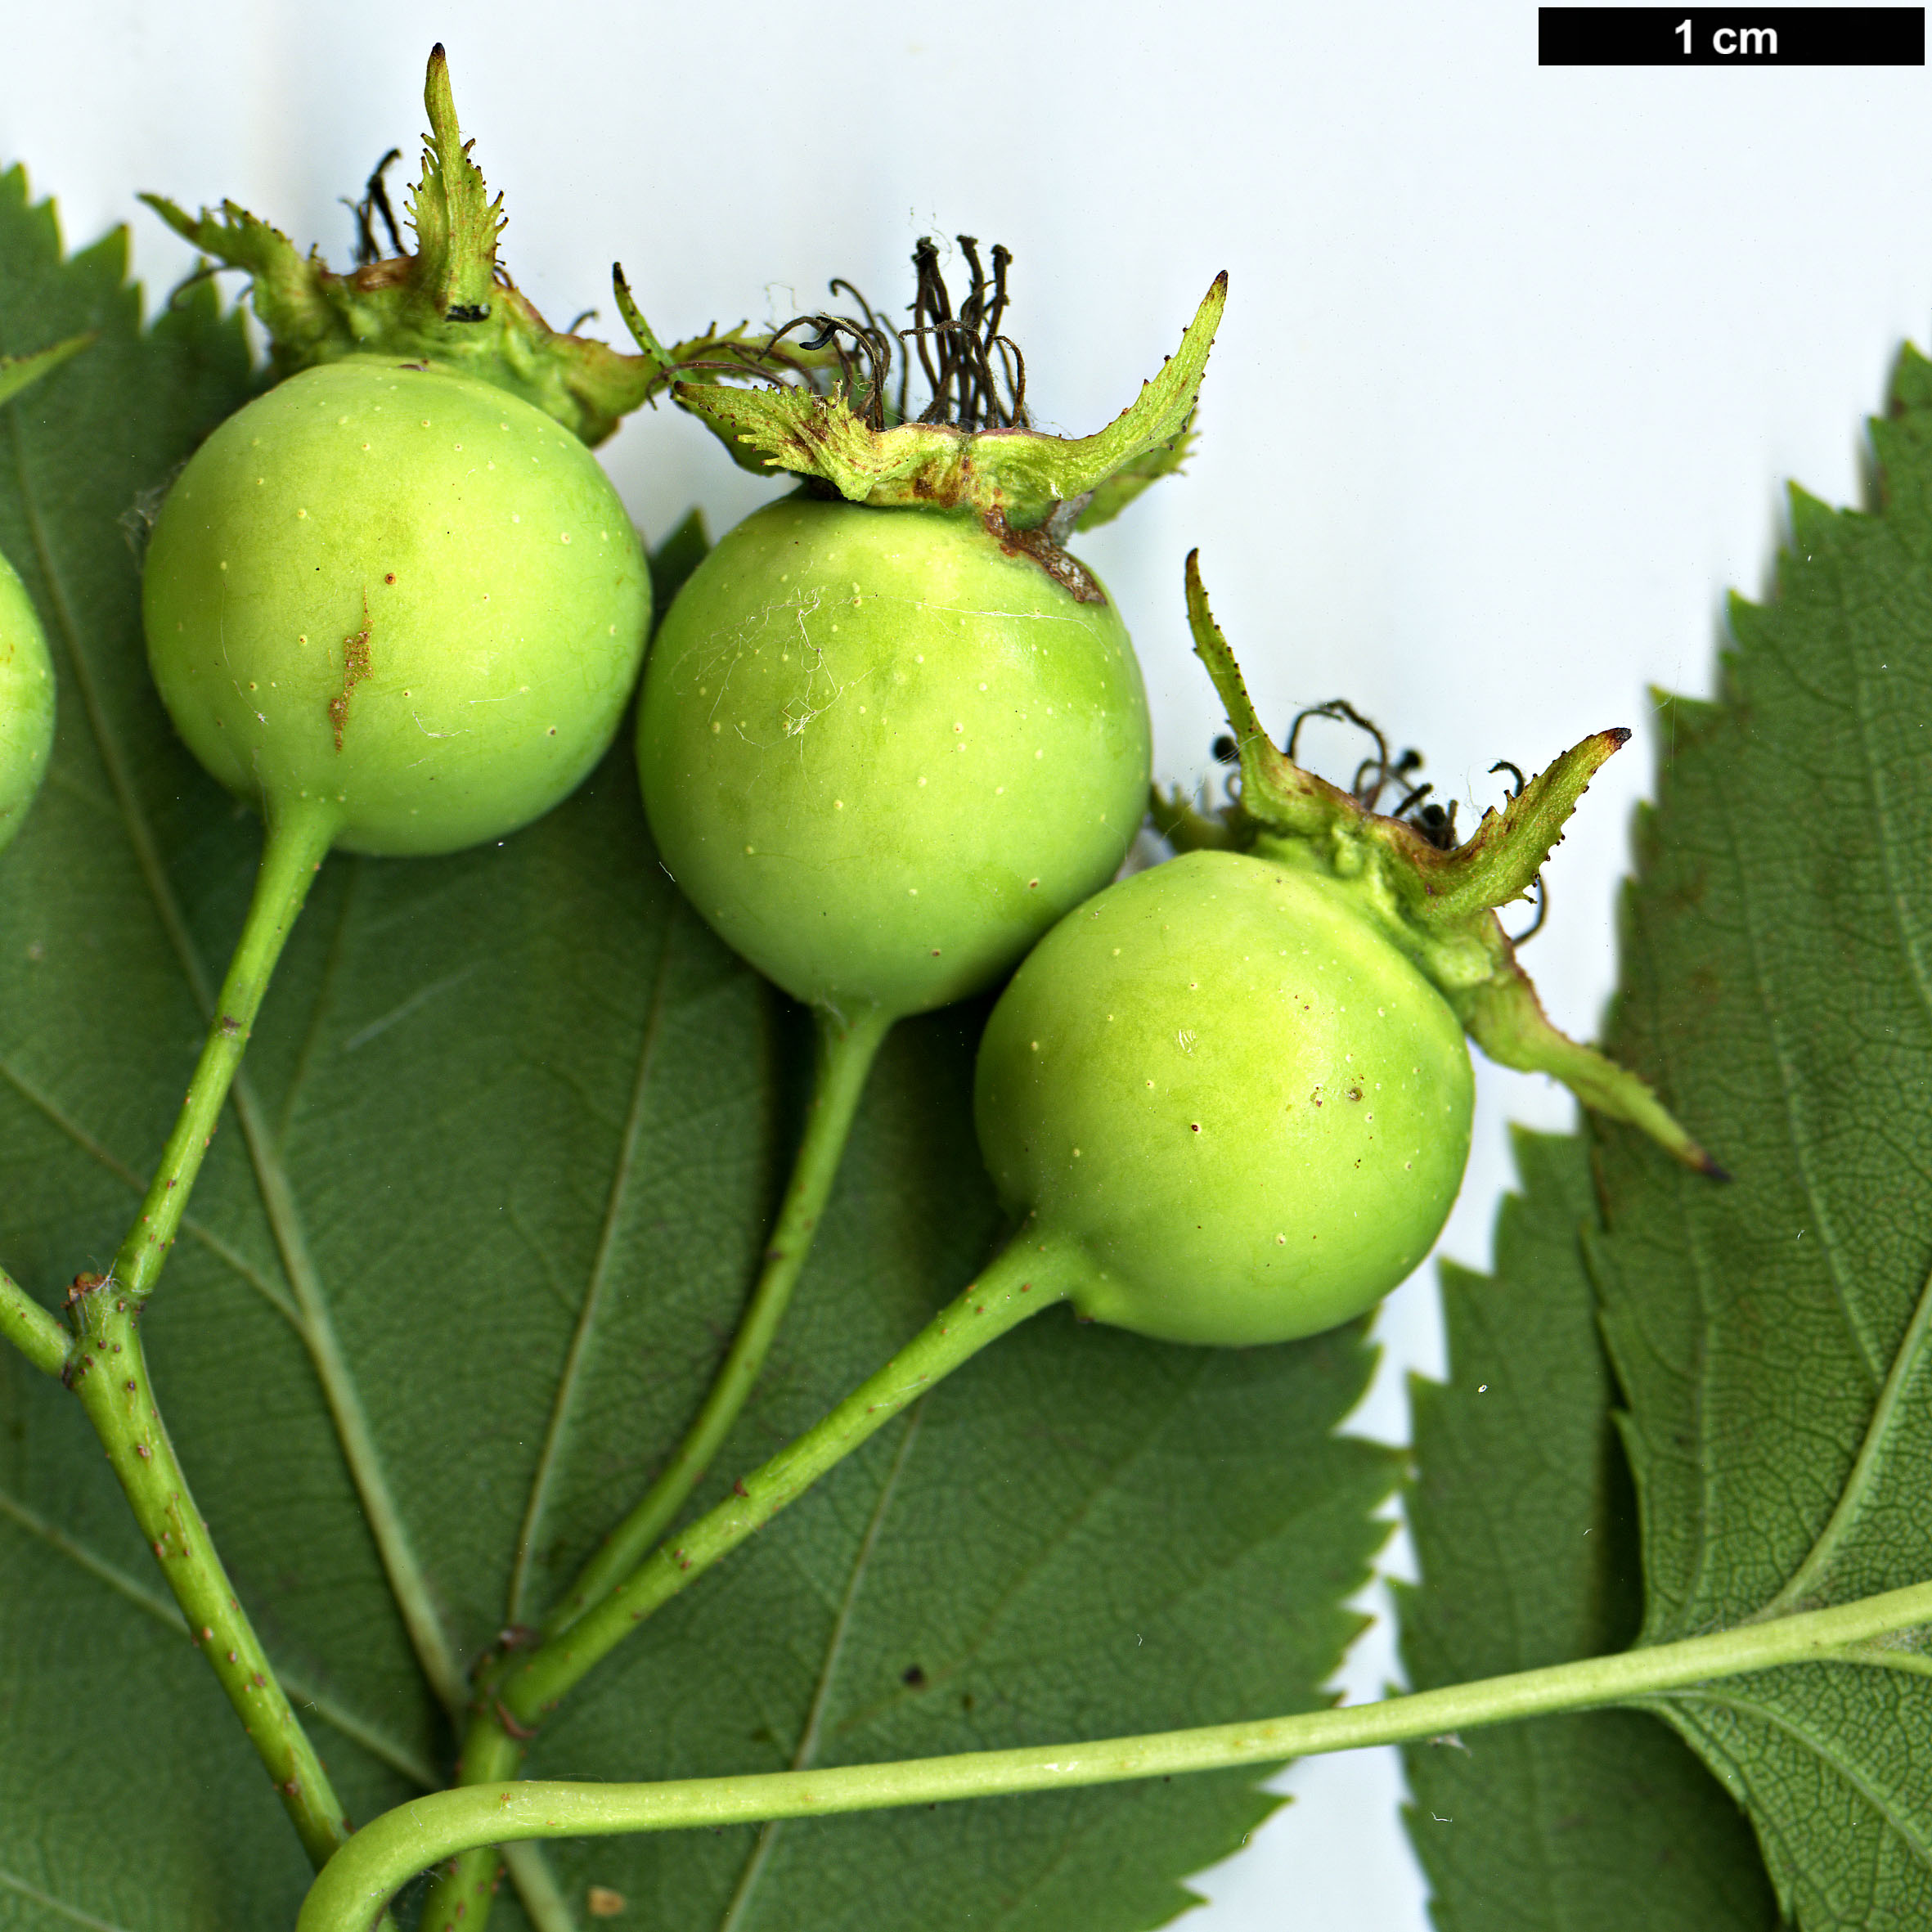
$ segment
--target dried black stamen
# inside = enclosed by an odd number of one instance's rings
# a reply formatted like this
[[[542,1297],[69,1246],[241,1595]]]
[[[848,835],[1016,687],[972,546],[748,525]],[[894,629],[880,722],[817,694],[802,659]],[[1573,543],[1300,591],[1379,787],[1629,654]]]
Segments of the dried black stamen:
[[[357,267],[368,266],[383,258],[375,231],[375,218],[380,215],[389,237],[392,255],[399,257],[406,254],[395,214],[387,193],[384,178],[387,170],[401,158],[401,149],[393,147],[380,159],[366,182],[364,199],[358,204],[343,198],[344,205],[349,207],[357,223],[355,258]]]
[[[968,429],[1028,427],[1024,355],[1001,328],[1009,301],[1006,279],[1013,256],[1002,245],[992,248],[991,274],[979,255],[977,238],[962,235],[958,239],[972,281],[955,313],[932,238],[922,236],[913,254],[916,284],[910,327],[892,328],[854,284],[842,276],[832,281],[829,292],[851,297],[865,319],[822,312],[795,317],[771,339],[764,352],[768,357],[788,335],[802,328],[813,332],[800,340],[800,350],[815,354],[831,348],[838,359],[838,385],[875,429],[910,420],[907,391],[915,357],[931,396],[917,421]],[[898,362],[896,394],[889,406],[896,349]]]
[[[1348,790],[1363,811],[1377,811],[1384,793],[1391,784],[1402,789],[1400,801],[1387,815],[1408,822],[1427,842],[1445,851],[1454,849],[1456,805],[1431,802],[1431,783],[1414,786],[1409,782],[1425,762],[1420,751],[1409,747],[1391,759],[1386,736],[1377,726],[1339,698],[1298,712],[1292,724],[1284,751],[1290,760],[1296,759],[1300,729],[1309,719],[1319,717],[1354,725],[1373,739],[1376,751],[1358,762]]]

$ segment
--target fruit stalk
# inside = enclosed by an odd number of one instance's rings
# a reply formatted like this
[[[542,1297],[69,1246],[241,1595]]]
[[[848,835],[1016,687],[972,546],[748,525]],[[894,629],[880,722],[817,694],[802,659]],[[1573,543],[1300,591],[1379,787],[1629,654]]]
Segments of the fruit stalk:
[[[0,1269],[0,1335],[14,1345],[34,1366],[47,1374],[61,1375],[68,1366],[71,1353],[70,1339],[56,1319],[24,1291],[6,1270]]]
[[[735,1485],[733,1493],[572,1623],[490,1679],[466,1735],[458,1788],[509,1778],[540,1719],[640,1623],[738,1546],[891,1419],[984,1347],[1029,1317],[1066,1298],[1085,1273],[1085,1260],[1072,1243],[1036,1240],[1023,1229],[977,1279],[879,1370],[808,1431]],[[479,1932],[492,1895],[494,1859],[487,1836],[451,1849],[461,1853],[431,1891],[420,1923],[431,1932],[461,1920],[462,1932]]]
[[[849,1020],[823,1007],[815,1011],[816,1062],[806,1122],[765,1263],[734,1341],[695,1421],[656,1480],[611,1534],[541,1627],[546,1639],[568,1630],[622,1583],[665,1533],[726,1438],[757,1382],[807,1255],[842,1157],[859,1099],[895,1016],[870,1007]],[[466,1921],[473,1930],[495,1889],[496,1853],[486,1846],[465,1851],[433,1885],[420,1920],[425,1932]],[[460,1785],[513,1777],[523,1750],[487,1705],[471,1717],[456,1772]]]
[[[1786,1665],[1845,1660],[1855,1647],[1932,1620],[1932,1581],[1840,1606],[1659,1646],[1355,1705],[1265,1720],[1073,1744],[817,1770],[648,1784],[604,1785],[532,1781],[437,1792],[386,1813],[358,1834],[310,1888],[296,1932],[365,1932],[374,1914],[414,1872],[460,1849],[492,1838],[586,1836],[760,1822],[1169,1776],[1425,1739],[1504,1722],[1642,1701],[1701,1683]]]
[[[272,814],[252,901],[211,1020],[209,1031],[182,1107],[136,1220],[122,1242],[109,1278],[117,1293],[137,1307],[151,1294],[185,1213],[187,1201],[213,1133],[275,966],[338,826],[334,806],[303,799]]]
[[[1067,1297],[1085,1272],[1085,1262],[1072,1243],[1039,1241],[1024,1229],[982,1274],[887,1364],[813,1427],[735,1485],[733,1494],[698,1520],[675,1543],[667,1543],[569,1629],[514,1662],[498,1680],[496,1694],[504,1711],[520,1726],[532,1727],[638,1624],[746,1539],[908,1405],[995,1340],[1031,1316]]]
[[[896,1016],[874,1006],[849,1018],[823,1007],[815,1012],[816,1054],[812,1091],[804,1130],[764,1265],[729,1351],[694,1422],[649,1489],[608,1538],[541,1626],[547,1638],[570,1629],[623,1581],[664,1534],[727,1436],[757,1379],[806,1257],[842,1158],[863,1087]]]
[[[112,1278],[90,1282],[84,1277],[69,1300],[76,1335],[65,1377],[90,1419],[162,1574],[187,1621],[191,1638],[209,1663],[263,1763],[310,1859],[319,1868],[347,1839],[353,1828],[230,1580],[197,1507],[155,1400],[138,1331],[140,1305]]]

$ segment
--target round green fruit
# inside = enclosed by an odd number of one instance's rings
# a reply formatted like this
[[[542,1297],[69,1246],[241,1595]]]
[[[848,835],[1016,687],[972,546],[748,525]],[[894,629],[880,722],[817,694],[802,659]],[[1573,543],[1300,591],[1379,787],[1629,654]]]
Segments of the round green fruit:
[[[648,568],[621,500],[589,450],[545,414],[492,385],[431,366],[353,357],[293,376],[227,420],[195,453],[169,492],[153,532],[144,575],[144,614],[151,668],[177,729],[213,775],[269,811],[320,800],[339,811],[339,846],[375,854],[437,853],[501,837],[550,809],[586,776],[613,738],[641,658],[651,606]]]
[[[1151,739],[1142,681],[1125,627],[1104,591],[1063,553],[1036,554],[991,536],[977,515],[862,507],[798,494],[756,513],[722,539],[682,589],[652,647],[640,703],[637,750],[646,811],[666,865],[699,911],[735,949],[798,1000],[839,1010],[869,1004],[900,1016],[944,1005],[993,983],[1059,916],[1112,877],[1143,820]]]
[[[20,579],[4,557],[0,557],[0,848],[8,843],[18,831],[46,776],[52,744],[56,687],[47,648],[37,613]]]
[[[1462,1028],[1439,993],[1378,929],[1341,883],[1248,856],[1213,851],[1180,858],[1117,883],[1063,920],[1030,955],[995,1007],[980,1046],[975,1106],[982,1153],[1005,1203],[1081,1244],[1092,1271],[1072,1300],[1085,1315],[1162,1339],[1220,1346],[1269,1343],[1317,1332],[1364,1312],[1423,1260],[1455,1199],[1469,1149],[1474,1086]]]

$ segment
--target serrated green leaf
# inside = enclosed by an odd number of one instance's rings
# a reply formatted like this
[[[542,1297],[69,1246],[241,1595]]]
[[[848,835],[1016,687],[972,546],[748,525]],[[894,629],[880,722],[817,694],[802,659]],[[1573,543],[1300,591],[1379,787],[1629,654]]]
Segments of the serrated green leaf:
[[[1779,1609],[1826,1605],[1932,1576],[1932,1355],[1925,1347],[1932,1247],[1932,878],[1924,856],[1932,847],[1932,368],[1908,348],[1895,374],[1893,419],[1872,425],[1885,498],[1873,514],[1835,513],[1795,492],[1792,536],[1769,604],[1737,604],[1716,703],[1665,704],[1660,803],[1641,821],[1638,876],[1625,901],[1624,976],[1611,1043],[1620,1060],[1647,1072],[1737,1179],[1723,1188],[1673,1172],[1628,1134],[1606,1132],[1602,1164],[1607,1233],[1590,1247],[1613,1357],[1629,1401],[1627,1438],[1641,1500],[1648,1597],[1643,1638],[1655,1642]],[[1749,1807],[1785,1907],[1803,1927],[1918,1928],[1932,1922],[1932,1683],[1925,1654],[1909,1646],[1677,1695],[1656,1704]]]
[[[1399,1590],[1404,1659],[1413,1687],[1425,1689],[1602,1654],[1625,1647],[1641,1621],[1641,1561],[1628,1473],[1610,1417],[1612,1389],[1579,1238],[1596,1212],[1582,1143],[1566,1137],[1517,1135],[1522,1193],[1506,1199],[1497,1223],[1495,1273],[1486,1278],[1449,1264],[1442,1270],[1452,1375],[1448,1385],[1412,1384],[1417,1476],[1408,1501],[1422,1582]],[[1734,1804],[1670,1731],[1640,1713],[1602,1712],[1485,1730],[1459,1741],[1406,1747],[1410,1835],[1431,1882],[1434,1921],[1442,1932],[1768,1932],[1780,1918],[1748,1826]]]
[[[9,402],[60,365],[88,346],[92,336],[82,334],[37,352],[0,356],[0,405]]]
[[[330,859],[286,955],[145,1332],[158,1395],[212,1533],[358,1819],[447,1765],[463,1671],[507,1624],[537,1615],[683,1431],[729,1338],[783,1180],[811,1059],[804,1023],[688,914],[649,847],[623,741],[576,799],[508,842],[440,862]],[[631,1778],[1091,1735],[1310,1707],[1358,1621],[1340,1606],[1364,1577],[1394,1458],[1333,1432],[1369,1373],[1360,1331],[1247,1354],[1174,1349],[1087,1328],[1053,1314],[980,1359],[668,1609],[582,1688],[532,1749],[533,1772]],[[62,679],[61,734],[47,793],[0,866],[0,1256],[43,1301],[114,1251],[198,1050],[207,989],[239,927],[260,833],[178,749],[146,676],[125,512],[155,490],[250,382],[238,330],[202,294],[142,337],[116,245],[61,265],[52,219],[11,177],[0,200],[0,353],[32,310],[39,340],[92,326],[102,338],[35,409],[0,420],[0,537],[48,618]],[[52,1930],[83,1916],[134,1932],[245,1932],[290,1921],[307,1876],[293,1838],[202,1661],[185,1642],[79,1409],[56,1382],[10,1362],[0,1375],[0,1923]],[[555,1849],[566,1900],[609,1884],[654,1928],[1039,1926],[1132,1932],[1184,1907],[1184,1874],[1232,1850],[1274,1802],[1242,1773],[782,1829],[759,1858],[749,1831]],[[998,1230],[969,1128],[973,1011],[902,1026],[882,1059],[789,1324],[699,1507],[888,1355],[977,1267]],[[101,1793],[152,1792],[131,1814]]]

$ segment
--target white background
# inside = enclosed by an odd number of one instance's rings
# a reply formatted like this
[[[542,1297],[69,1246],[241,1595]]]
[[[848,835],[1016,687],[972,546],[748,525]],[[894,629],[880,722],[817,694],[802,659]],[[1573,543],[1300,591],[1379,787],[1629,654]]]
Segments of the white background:
[[[1126,613],[1146,665],[1163,777],[1200,775],[1217,718],[1182,622],[1181,559],[1197,543],[1218,613],[1270,721],[1341,692],[1431,755],[1428,775],[1477,806],[1498,797],[1485,768],[1501,756],[1532,769],[1588,730],[1622,722],[1639,737],[1597,782],[1555,865],[1552,925],[1527,956],[1558,1023],[1590,1034],[1614,977],[1613,904],[1632,812],[1653,766],[1649,686],[1710,691],[1725,586],[1765,586],[1787,477],[1837,502],[1859,494],[1862,432],[1898,344],[1932,317],[1932,118],[1922,70],[1538,70],[1535,8],[1524,1],[1316,7],[1290,0],[982,0],[980,5],[680,6],[269,0],[0,0],[0,163],[24,159],[75,244],[129,222],[137,272],[160,291],[187,270],[189,256],[132,197],[147,186],[192,204],[228,196],[346,260],[348,194],[392,142],[413,159],[428,47],[447,42],[464,128],[510,212],[506,263],[558,326],[593,304],[619,340],[606,275],[618,257],[661,335],[819,306],[829,274],[851,276],[878,303],[903,301],[913,240],[963,229],[1014,249],[1017,333],[1044,424],[1081,434],[1112,417],[1171,348],[1216,270],[1231,272],[1232,300],[1206,381],[1193,470],[1081,544]],[[1421,1932],[1424,1894],[1399,1824],[1400,1769],[1389,1752],[1303,1764],[1282,1781],[1296,1797],[1242,1857],[1205,1876],[1201,1932]],[[770,493],[673,411],[630,424],[605,452],[638,522],[655,539],[694,501],[720,530]],[[1505,1170],[1505,1121],[1563,1126],[1570,1103],[1543,1082],[1485,1069],[1476,1156],[1445,1250],[1480,1265]],[[1386,1304],[1383,1372],[1358,1424],[1389,1440],[1405,1436],[1404,1373],[1443,1369],[1431,1269]],[[1386,1622],[1358,1647],[1340,1681],[1352,1701],[1398,1675]]]

